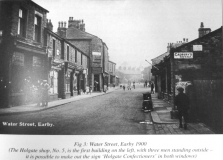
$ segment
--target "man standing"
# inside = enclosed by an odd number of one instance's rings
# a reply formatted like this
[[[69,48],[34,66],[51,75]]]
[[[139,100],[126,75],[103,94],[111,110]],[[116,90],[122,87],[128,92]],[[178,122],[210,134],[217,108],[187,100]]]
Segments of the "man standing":
[[[43,106],[48,106],[48,93],[49,87],[50,89],[48,82],[47,84],[47,80],[43,80],[43,83],[41,84],[42,88],[42,106],[45,107]]]
[[[154,92],[154,85],[152,81],[151,83],[151,94],[155,93]]]
[[[181,88],[176,89],[180,92],[179,93],[175,98],[175,104],[177,107],[179,118],[179,128],[183,128],[182,121],[182,117],[184,117],[184,128],[186,131],[187,127],[188,117],[188,113],[190,102],[190,100],[188,96],[184,93],[183,94],[184,89],[180,87]]]

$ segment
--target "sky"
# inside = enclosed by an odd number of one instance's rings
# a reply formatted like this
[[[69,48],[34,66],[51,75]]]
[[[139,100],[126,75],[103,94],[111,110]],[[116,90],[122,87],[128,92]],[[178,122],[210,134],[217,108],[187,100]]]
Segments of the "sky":
[[[205,28],[209,28],[213,31],[221,27],[222,25],[222,4],[221,0],[32,0],[49,11],[46,17],[52,21],[55,33],[57,30],[59,21],[64,21],[68,22],[70,16],[77,20],[82,19],[84,20],[86,32],[94,35],[102,39],[108,46],[109,59],[114,62],[119,66],[127,65],[133,67],[146,66],[151,65],[144,60],[150,61],[154,58],[166,52],[168,43],[175,43],[178,41],[183,41],[183,38],[188,38],[188,42],[198,38],[198,29],[202,21]]]

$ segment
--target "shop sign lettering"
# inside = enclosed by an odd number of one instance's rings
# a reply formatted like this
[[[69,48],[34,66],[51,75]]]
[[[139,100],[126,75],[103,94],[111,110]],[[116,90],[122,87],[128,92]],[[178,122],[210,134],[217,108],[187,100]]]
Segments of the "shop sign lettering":
[[[174,55],[174,59],[193,59],[193,52],[175,52]]]

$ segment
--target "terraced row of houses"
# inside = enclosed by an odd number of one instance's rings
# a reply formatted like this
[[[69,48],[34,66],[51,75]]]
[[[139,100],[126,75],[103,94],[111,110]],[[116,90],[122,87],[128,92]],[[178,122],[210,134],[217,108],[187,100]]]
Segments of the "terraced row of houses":
[[[62,21],[58,23],[57,32],[53,32],[53,26],[51,20],[47,19],[47,14],[49,11],[31,0],[18,0],[16,1],[1,1],[0,4],[0,103],[0,107],[5,107],[16,106],[29,103],[32,103],[36,101],[35,89],[41,81],[46,80],[48,81],[50,87],[49,92],[49,101],[63,99],[82,94],[87,88],[92,88],[92,90],[102,92],[108,86],[116,83],[115,68],[116,64],[109,59],[108,47],[102,39],[85,31],[85,25],[83,20],[75,20],[70,16],[66,27],[66,22]]]

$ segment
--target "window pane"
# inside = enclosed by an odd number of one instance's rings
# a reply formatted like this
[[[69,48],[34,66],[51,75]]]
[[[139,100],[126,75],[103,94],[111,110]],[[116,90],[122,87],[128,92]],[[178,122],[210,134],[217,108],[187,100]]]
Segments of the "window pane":
[[[35,27],[35,40],[38,42],[40,42],[41,30],[41,17],[35,16],[35,21],[34,19]]]
[[[37,25],[37,17],[35,17],[34,24]]]
[[[18,32],[16,33],[20,34],[20,27],[21,23],[20,25],[21,21],[20,23],[21,19],[19,17],[18,24]]]
[[[22,9],[19,9],[19,17],[22,18],[23,18],[23,13]]]

